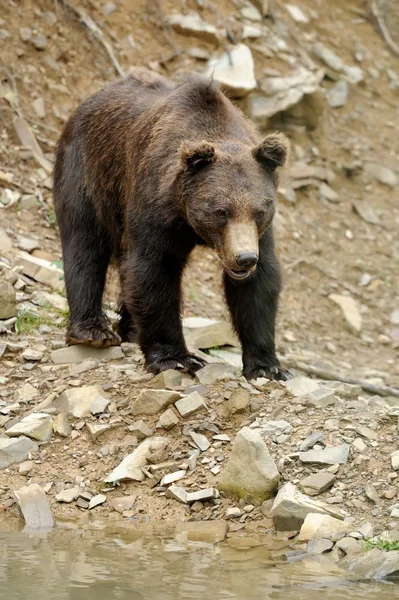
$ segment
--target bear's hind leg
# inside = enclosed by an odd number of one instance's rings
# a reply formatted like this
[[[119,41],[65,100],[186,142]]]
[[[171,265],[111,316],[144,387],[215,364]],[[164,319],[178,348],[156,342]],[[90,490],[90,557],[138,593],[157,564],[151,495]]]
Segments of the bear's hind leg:
[[[83,344],[104,348],[119,344],[121,340],[113,330],[102,309],[102,298],[111,251],[106,232],[100,227],[90,201],[81,197],[79,206],[77,202],[70,206],[67,216],[64,210],[58,210],[57,215],[59,221],[62,245],[66,290],[69,307],[69,323],[66,337],[66,341],[68,345]]]

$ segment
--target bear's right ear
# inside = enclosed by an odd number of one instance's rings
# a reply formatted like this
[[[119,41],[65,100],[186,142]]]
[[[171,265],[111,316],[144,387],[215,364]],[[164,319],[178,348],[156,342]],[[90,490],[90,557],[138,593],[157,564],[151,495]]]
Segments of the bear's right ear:
[[[180,157],[184,168],[192,172],[196,172],[213,163],[216,159],[216,154],[214,146],[209,142],[205,141],[197,142],[186,142],[186,141],[181,144],[180,151]]]
[[[290,144],[288,139],[283,133],[276,133],[267,136],[260,144],[253,149],[253,155],[257,161],[273,170],[284,165],[286,162],[290,149]]]

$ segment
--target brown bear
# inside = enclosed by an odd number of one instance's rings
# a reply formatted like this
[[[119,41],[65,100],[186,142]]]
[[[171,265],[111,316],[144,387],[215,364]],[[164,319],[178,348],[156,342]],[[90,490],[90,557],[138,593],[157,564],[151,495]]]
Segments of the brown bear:
[[[189,353],[183,337],[180,317],[182,272],[195,245],[206,245],[215,250],[223,265],[225,295],[233,323],[242,343],[244,374],[248,379],[262,376],[286,379],[290,374],[282,369],[275,353],[275,324],[280,286],[279,266],[275,255],[272,226],[277,182],[276,168],[285,164],[289,143],[283,134],[273,134],[260,141],[254,128],[213,82],[193,77],[178,85],[143,68],[137,68],[127,77],[108,85],[81,104],[69,119],[57,146],[54,176],[54,202],[61,236],[67,297],[71,311],[66,343],[105,347],[125,341],[139,341],[149,371],[156,373],[168,369],[183,369],[191,373],[203,366],[202,360]],[[122,295],[119,335],[113,331],[102,310],[102,298],[107,269],[112,257],[119,267]]]

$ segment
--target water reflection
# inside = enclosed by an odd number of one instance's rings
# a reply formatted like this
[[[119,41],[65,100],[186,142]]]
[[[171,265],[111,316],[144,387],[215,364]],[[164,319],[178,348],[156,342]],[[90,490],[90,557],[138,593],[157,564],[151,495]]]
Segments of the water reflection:
[[[323,556],[319,561],[311,558],[289,564],[282,561],[281,541],[277,543],[269,538],[260,539],[253,548],[234,540],[217,545],[198,542],[184,542],[181,536],[172,536],[173,529],[144,530],[134,529],[129,531],[122,529],[105,530],[79,529],[71,530],[61,526],[46,535],[34,535],[3,528],[0,522],[0,600],[185,600],[280,600],[284,599],[305,600],[321,599],[326,600],[389,600],[399,597],[399,587],[389,583],[375,582],[353,582],[348,579],[348,575]]]

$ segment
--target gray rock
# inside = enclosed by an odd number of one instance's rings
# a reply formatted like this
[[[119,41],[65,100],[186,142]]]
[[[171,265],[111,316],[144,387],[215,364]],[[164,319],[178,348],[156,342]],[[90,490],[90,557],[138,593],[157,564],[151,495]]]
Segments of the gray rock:
[[[238,433],[235,439],[228,462],[221,476],[218,487],[222,491],[235,497],[240,498],[257,505],[272,496],[280,479],[280,475],[274,462],[270,456],[266,445],[260,434],[244,426]]]
[[[247,6],[241,9],[240,10],[241,16],[245,19],[252,20],[250,21],[258,22],[262,20],[262,16],[259,10],[253,6]]]
[[[395,470],[399,470],[399,450],[391,454],[391,460],[392,468]]]
[[[32,485],[25,486],[14,492],[20,513],[26,524],[25,530],[48,530],[52,528],[54,523],[49,504],[45,493],[37,483],[30,484]]]
[[[22,27],[21,27],[19,31],[21,40],[24,42],[28,42],[31,38],[33,32],[32,31],[30,28]]]
[[[22,267],[22,272],[29,277],[42,284],[47,285],[56,290],[62,291],[64,288],[64,271],[47,260],[33,256],[23,251],[19,250],[17,251],[13,251],[13,260],[15,264]]]
[[[339,566],[348,570],[359,579],[397,579],[399,576],[399,551],[391,551],[387,552],[379,549],[373,549],[363,553],[348,556],[339,562]]]
[[[291,424],[284,420],[277,420],[275,421],[270,421],[262,422],[260,426],[260,432],[263,437],[269,437],[289,432],[293,429]]]
[[[202,398],[199,393],[194,391],[190,394],[179,400],[175,403],[175,406],[181,416],[184,417],[188,416],[200,410],[205,408],[205,404]]]
[[[193,441],[202,452],[205,452],[210,446],[211,445],[208,439],[202,434],[192,431],[191,433],[190,431],[190,436]]]
[[[214,383],[217,381],[225,378],[235,374],[235,369],[230,366],[217,363],[213,363],[206,366],[196,372],[196,376],[202,385],[209,385]]]
[[[63,490],[56,495],[55,498],[56,501],[62,503],[71,503],[78,498],[82,491],[82,489],[78,486]]]
[[[179,486],[173,485],[171,485],[167,490],[165,495],[169,498],[175,499],[183,504],[187,504],[187,493],[185,489]]]
[[[231,324],[225,321],[215,321],[199,319],[196,321],[193,317],[190,320],[184,319],[184,335],[188,347],[205,350],[215,348],[219,348],[225,346],[234,346],[239,347],[238,339]]]
[[[143,389],[132,403],[130,411],[133,416],[142,414],[147,415],[155,415],[169,406],[181,398],[181,394],[177,392],[169,390]]]
[[[52,352],[51,355],[51,360],[56,364],[80,363],[88,359],[93,359],[98,361],[105,360],[115,360],[124,358],[124,354],[120,347],[112,347],[104,349],[95,348],[90,346],[75,345],[65,348],[61,348]]]
[[[291,483],[286,483],[279,491],[274,501],[273,506],[270,512],[276,530],[281,531],[288,531],[300,529],[307,515],[311,513],[315,513],[332,516],[340,518],[340,514],[338,513],[328,505],[309,498],[303,494]]]
[[[359,541],[353,538],[348,536],[341,539],[336,542],[336,547],[343,551],[346,555],[350,555],[357,554],[363,552],[363,548]]]
[[[344,69],[344,64],[343,60],[332,51],[323,44],[321,43],[316,43],[313,47],[313,51],[316,56],[321,60],[329,67],[334,70],[339,72]]]
[[[165,475],[161,480],[160,485],[162,486],[166,486],[174,483],[182,479],[186,476],[186,469],[182,469]]]
[[[180,386],[183,378],[183,373],[179,371],[170,369],[160,373],[154,377],[151,381],[155,388],[160,389],[168,390],[173,389]]]
[[[308,436],[304,441],[303,440],[297,449],[301,452],[305,452],[312,448],[316,443],[320,442],[324,443],[324,436],[322,433],[318,432],[314,432]]]
[[[337,536],[351,532],[351,525],[331,516],[315,513],[309,513],[306,517],[302,526],[298,537],[298,541],[307,542],[313,539],[323,539],[321,538],[333,539]]]
[[[393,310],[390,316],[390,321],[392,325],[399,325],[399,309],[394,309],[396,310]]]
[[[105,503],[107,499],[107,496],[103,494],[98,494],[91,498],[89,504],[88,509],[91,510],[96,507]]]
[[[155,437],[146,438],[132,453],[125,457],[121,463],[104,479],[105,482],[110,483],[127,480],[140,481],[144,481],[145,476],[141,468],[146,465],[147,459],[152,452],[165,449],[168,443],[167,438],[153,436]]]
[[[200,490],[196,492],[187,493],[186,500],[187,504],[191,504],[195,502],[202,502],[207,500],[211,500],[219,497],[219,493],[217,489],[213,488],[208,488],[206,489]]]
[[[311,450],[307,452],[303,452],[299,453],[299,460],[304,463],[325,464],[333,465],[340,464],[346,464],[349,454],[349,446],[345,444],[333,447],[327,447],[322,450]]]
[[[157,425],[167,430],[171,429],[179,423],[179,419],[175,413],[172,408],[168,408],[166,411],[161,414]]]
[[[42,97],[38,97],[37,99],[32,102],[32,106],[36,114],[40,119],[44,119],[46,116],[46,112],[45,107],[44,100]],[[32,251],[27,248],[20,248],[24,250],[30,251]]]
[[[72,388],[63,392],[54,402],[54,404],[60,412],[71,415],[77,418],[86,417],[90,415],[92,406],[96,407],[96,402],[98,397],[102,397],[106,395],[101,385],[94,385],[92,386],[86,386],[78,388]]]
[[[337,400],[334,390],[328,388],[323,386],[323,387],[316,390],[308,394],[307,403],[318,408],[324,408],[336,404]]]
[[[0,281],[0,319],[7,319],[16,316],[17,312],[16,303],[16,291],[10,283],[6,281]]]
[[[352,197],[351,202],[353,207],[356,213],[366,222],[375,225],[380,225],[380,220],[376,212],[371,203],[365,200],[360,200]]]
[[[361,526],[358,530],[358,532],[362,535],[364,539],[368,539],[373,537],[374,535],[374,525],[368,522]]]
[[[319,190],[320,197],[323,199],[333,203],[336,203],[340,201],[340,197],[338,193],[329,186],[329,185],[324,182],[323,181],[320,185]]]
[[[117,426],[117,424],[102,424],[90,423],[86,423],[86,427],[88,430],[93,441],[95,441],[101,436],[105,433],[111,430]]]
[[[216,27],[206,22],[198,13],[191,11],[189,14],[185,15],[178,13],[171,14],[168,20],[170,25],[176,32],[180,34],[199,38],[206,42],[218,44],[222,34]]]
[[[335,475],[324,471],[319,472],[311,475],[302,480],[299,484],[304,493],[310,496],[314,496],[319,494],[330,488],[333,484],[336,478]]]
[[[18,390],[18,399],[23,402],[28,402],[32,400],[38,396],[39,394],[38,390],[29,383],[26,383],[23,387]]]
[[[305,396],[321,388],[320,383],[313,379],[307,377],[299,376],[300,377],[295,377],[285,382],[286,387],[289,389],[294,396],[299,397]]]
[[[233,391],[230,397],[227,401],[225,407],[226,412],[228,416],[245,412],[250,406],[251,397],[248,391],[241,389]]]
[[[218,543],[224,540],[226,536],[228,528],[228,524],[224,521],[187,521],[181,522],[176,525],[176,538],[180,541],[185,541],[202,542],[208,544]]]
[[[307,544],[307,553],[311,555],[319,555],[332,550],[334,544],[331,540],[324,538],[312,540]]]
[[[257,84],[255,76],[254,63],[250,48],[244,44],[237,44],[228,52],[224,52],[218,58],[209,60],[207,71],[204,73],[205,79],[213,76],[214,80],[219,82],[233,97],[240,98],[245,96],[256,88]]]
[[[132,425],[128,427],[129,431],[134,434],[137,438],[139,440],[140,440],[144,439],[153,435],[153,432],[143,420],[138,420]]]
[[[104,413],[104,412],[110,403],[110,400],[101,395],[97,395],[94,399],[90,406],[90,411],[92,415],[96,415]]]
[[[19,474],[22,475],[29,475],[34,469],[35,465],[34,461],[23,461],[23,462],[19,464]]]
[[[70,368],[70,372],[71,376],[77,376],[83,373],[96,369],[99,365],[99,361],[97,360],[91,359],[87,359],[80,363],[71,365]]]
[[[6,430],[6,435],[9,437],[17,437],[22,435],[38,441],[46,441],[50,439],[53,429],[52,430],[53,421],[51,415],[44,413],[32,413],[24,418],[16,424]]]
[[[120,513],[131,510],[136,500],[136,495],[129,495],[127,496],[117,497],[108,499],[108,505],[116,511]]]
[[[26,436],[22,436],[17,438],[0,438],[0,469],[6,468],[13,464],[22,462],[27,459],[29,453],[38,451],[38,444]]]
[[[40,33],[39,33],[30,39],[32,44],[36,49],[41,51],[45,49],[47,45],[47,39],[45,35]]]
[[[353,442],[352,444],[354,449],[358,452],[362,453],[363,452],[367,449],[367,446],[364,441],[360,438],[356,438]]]
[[[71,433],[71,427],[69,422],[68,415],[64,413],[60,413],[55,415],[53,419],[53,432],[63,437],[68,437]]]
[[[21,353],[21,357],[26,361],[31,362],[39,362],[42,360],[43,356],[43,352],[28,348]]]
[[[55,293],[51,293],[43,291],[34,291],[31,297],[31,301],[35,304],[42,307],[47,307],[54,308],[61,311],[66,311],[68,307],[66,299],[59,294]]]
[[[348,84],[346,80],[339,80],[329,91],[327,94],[327,99],[328,103],[331,108],[337,108],[345,106],[348,98],[348,94],[349,88]]]
[[[364,166],[365,172],[382,183],[392,188],[396,187],[399,183],[399,179],[397,174],[386,166],[371,162],[366,162]]]

